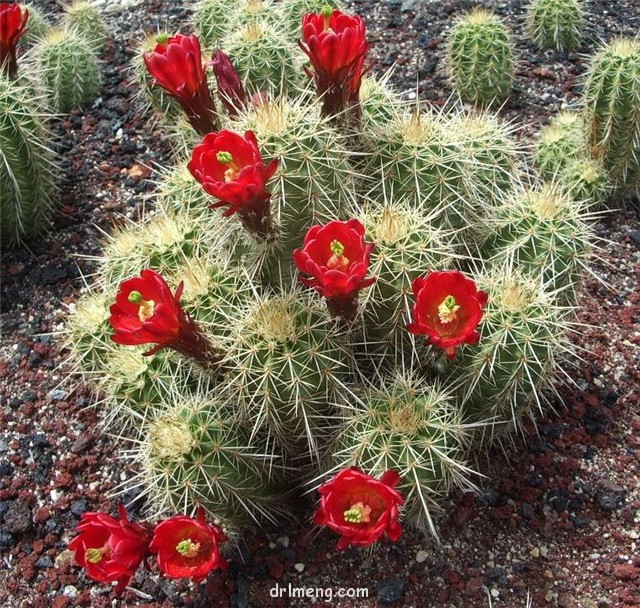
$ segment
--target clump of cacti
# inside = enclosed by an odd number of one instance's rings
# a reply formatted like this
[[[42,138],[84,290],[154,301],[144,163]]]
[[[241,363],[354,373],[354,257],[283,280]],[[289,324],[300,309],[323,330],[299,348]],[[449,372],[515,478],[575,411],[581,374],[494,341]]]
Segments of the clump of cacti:
[[[398,538],[397,506],[404,496],[407,519],[432,532],[440,497],[454,487],[473,487],[472,448],[515,427],[540,404],[566,350],[573,291],[591,252],[591,200],[569,194],[589,184],[599,192],[602,184],[583,166],[544,160],[544,173],[560,174],[566,165],[566,184],[522,186],[522,156],[508,128],[490,113],[408,107],[383,78],[368,74],[366,30],[363,20],[326,9],[308,18],[300,50],[273,21],[291,6],[252,2],[233,7],[207,0],[198,3],[195,22],[207,45],[222,44],[227,55],[216,54],[213,69],[218,85],[215,105],[194,40],[168,36],[146,59],[150,73],[179,104],[201,140],[161,175],[154,216],[139,223],[127,222],[106,240],[95,285],[77,307],[69,323],[71,359],[104,394],[110,410],[137,443],[131,454],[141,469],[138,482],[156,511],[190,510],[199,503],[229,530],[286,512],[285,493],[303,492],[336,471],[358,466],[350,481],[374,484],[392,507],[388,538]],[[466,98],[483,106],[507,96],[513,72],[512,46],[500,20],[479,9],[457,27],[451,47],[475,87]],[[372,514],[372,507],[353,495],[338,511],[346,527],[339,547],[366,543],[357,532]],[[319,488],[326,500],[314,519],[326,524],[331,481]],[[226,37],[216,29],[222,17],[238,26]],[[348,54],[331,53],[336,39],[350,42]],[[305,66],[320,100],[305,85]],[[573,147],[554,144],[547,157]],[[208,122],[194,120],[206,104]]]
[[[51,107],[58,112],[65,112],[75,108],[87,106],[97,97],[101,83],[101,77],[99,63],[91,43],[76,31],[69,29],[53,29],[34,46],[32,53],[35,69],[44,84]]]
[[[64,23],[65,27],[73,29],[90,42],[92,48],[95,54],[99,54],[103,50],[106,40],[106,26],[102,18],[100,11],[95,4],[85,0],[76,0],[65,7]]]
[[[532,40],[540,47],[561,50],[573,50],[579,47],[582,38],[583,22],[583,12],[580,0],[532,0],[527,9],[526,22],[528,32]]]
[[[585,122],[592,153],[595,158],[601,160],[611,179],[614,187],[623,194],[631,193],[640,186],[640,121],[637,110],[640,106],[640,38],[616,38],[611,42],[602,46],[591,60],[587,71],[584,89]]]
[[[2,192],[0,198],[0,242],[4,248],[35,234],[47,224],[57,193],[57,182],[60,169],[50,148],[50,137],[47,124],[49,116],[41,111],[42,100],[34,99],[32,88],[0,77],[0,179]]]
[[[451,85],[464,101],[483,107],[504,102],[511,90],[515,67],[514,46],[507,28],[499,17],[484,8],[477,7],[464,15],[456,22],[449,35],[447,46],[447,67]]]

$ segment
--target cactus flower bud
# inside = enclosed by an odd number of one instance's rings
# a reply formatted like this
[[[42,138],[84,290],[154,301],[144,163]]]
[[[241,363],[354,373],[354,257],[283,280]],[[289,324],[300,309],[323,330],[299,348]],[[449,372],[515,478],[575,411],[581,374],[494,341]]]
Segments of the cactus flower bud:
[[[366,27],[362,17],[346,15],[338,10],[325,10],[317,14],[308,14],[303,17],[302,30],[302,39],[299,44],[304,53],[309,57],[313,70],[306,70],[309,76],[314,79],[317,92],[323,102],[323,113],[327,116],[333,116],[349,108],[356,109],[359,113],[359,93],[363,72],[363,66],[369,46],[366,36]]]
[[[217,83],[218,93],[223,104],[231,117],[237,116],[239,110],[245,106],[247,100],[243,84],[228,55],[220,49],[213,54],[211,63]]]

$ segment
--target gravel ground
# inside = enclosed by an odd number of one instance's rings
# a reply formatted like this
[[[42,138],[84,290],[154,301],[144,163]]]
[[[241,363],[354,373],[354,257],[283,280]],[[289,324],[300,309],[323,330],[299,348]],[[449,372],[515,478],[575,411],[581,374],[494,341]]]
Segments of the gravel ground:
[[[134,44],[147,29],[180,30],[186,11],[171,0],[101,0],[112,37],[105,50],[101,96],[90,109],[65,116],[54,126],[65,175],[62,202],[50,233],[29,243],[27,249],[2,255],[0,373],[0,523],[0,605],[5,607],[66,608],[71,606],[226,607],[423,607],[538,606],[605,608],[640,606],[640,419],[638,412],[640,370],[640,228],[637,210],[615,211],[596,226],[606,245],[592,268],[599,279],[586,280],[579,319],[585,325],[574,338],[585,354],[567,372],[573,382],[562,388],[555,415],[537,419],[537,427],[477,463],[486,477],[479,494],[453,494],[439,528],[441,542],[407,533],[400,543],[336,553],[334,536],[310,525],[311,505],[301,506],[300,524],[251,532],[227,572],[215,574],[200,586],[171,582],[143,569],[120,599],[108,589],[89,581],[64,552],[83,511],[114,509],[108,494],[133,472],[112,457],[119,447],[98,429],[99,413],[91,406],[91,392],[68,373],[58,339],[68,305],[77,300],[84,275],[90,275],[103,233],[124,217],[137,218],[154,187],[151,167],[168,161],[170,151],[149,120],[138,113],[127,69]],[[520,59],[515,92],[501,114],[514,123],[525,142],[559,109],[577,102],[585,55],[599,39],[638,32],[640,10],[633,0],[588,2],[589,30],[580,53],[539,52],[526,41],[522,25],[525,3],[514,1],[484,2],[505,18],[518,38]],[[450,94],[442,73],[443,41],[455,15],[472,4],[466,0],[421,1],[417,0],[353,1],[350,8],[366,17],[378,72],[397,62],[394,84],[411,94],[442,105]],[[272,596],[286,586],[332,589],[334,598],[296,599]],[[366,588],[369,599],[337,599],[339,588]],[[52,15],[61,12],[57,0],[34,0]],[[142,505],[133,501],[132,511],[135,516]]]

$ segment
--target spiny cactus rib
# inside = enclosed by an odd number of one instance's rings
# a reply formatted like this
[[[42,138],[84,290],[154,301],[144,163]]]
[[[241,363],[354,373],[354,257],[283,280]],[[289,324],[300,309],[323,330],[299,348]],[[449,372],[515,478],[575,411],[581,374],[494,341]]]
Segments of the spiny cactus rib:
[[[483,319],[480,341],[476,347],[464,349],[450,370],[451,381],[462,401],[465,422],[492,422],[478,428],[477,439],[480,443],[491,441],[510,430],[519,430],[523,416],[531,414],[533,407],[543,408],[545,391],[552,389],[559,363],[573,350],[566,336],[572,325],[572,308],[558,304],[557,292],[540,280],[540,275],[530,275],[515,270],[506,263],[496,266],[478,279],[477,283],[489,296]]]
[[[33,235],[46,226],[58,194],[57,181],[60,170],[49,147],[47,121],[51,116],[40,111],[42,100],[34,97],[34,91],[29,87],[0,77],[0,179],[2,194],[0,201],[0,242],[3,248],[12,246],[25,238]]]
[[[589,201],[573,199],[568,190],[557,184],[550,183],[537,187],[526,187],[522,185],[505,197],[502,205],[498,210],[489,237],[482,247],[483,257],[490,263],[502,264],[505,259],[512,259],[514,266],[522,271],[539,272],[544,283],[554,290],[568,290],[567,297],[571,302],[574,296],[573,290],[588,262],[590,252],[588,244],[594,241],[591,223],[596,216],[590,210],[591,205]]]
[[[318,440],[331,424],[331,403],[335,392],[339,391],[348,377],[351,365],[349,356],[340,339],[340,332],[334,321],[329,318],[324,305],[310,301],[301,292],[293,291],[286,295],[260,297],[248,307],[241,321],[237,324],[228,382],[253,429],[253,436],[260,432],[275,437],[285,449],[294,453],[302,448],[308,450],[312,457],[317,458]]]
[[[528,32],[533,41],[540,47],[561,50],[573,50],[579,47],[582,38],[583,22],[583,12],[580,0],[532,0],[527,9],[526,24]]]
[[[607,45],[602,46],[592,59],[587,71],[584,92],[585,116],[588,132],[588,137],[594,157],[602,161],[612,180],[614,187],[622,194],[631,194],[640,184],[640,38],[617,38]]]
[[[274,458],[265,453],[260,443],[250,439],[248,431],[244,428],[232,402],[223,400],[216,392],[201,392],[185,399],[181,398],[174,402],[168,401],[158,408],[158,414],[148,422],[130,455],[141,467],[141,474],[126,483],[127,488],[139,484],[150,498],[156,515],[189,511],[196,505],[202,506],[218,521],[232,530],[253,521],[275,520],[282,511],[281,499],[285,493],[279,480],[282,476]]]
[[[32,48],[32,55],[35,69],[39,73],[44,84],[51,107],[60,112],[66,112],[74,108],[83,107],[91,103],[97,95],[101,84],[100,66],[91,43],[78,33],[72,30],[53,29]]]
[[[97,6],[86,0],[76,0],[65,7],[64,21],[64,27],[68,29],[72,29],[88,40],[94,53],[98,55],[103,51],[106,41],[106,26],[102,18],[100,11]]]

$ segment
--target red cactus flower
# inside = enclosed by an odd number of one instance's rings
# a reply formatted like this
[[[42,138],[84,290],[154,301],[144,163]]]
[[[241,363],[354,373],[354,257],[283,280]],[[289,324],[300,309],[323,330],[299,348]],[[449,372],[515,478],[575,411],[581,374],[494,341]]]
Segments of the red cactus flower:
[[[203,65],[199,40],[195,35],[186,36],[179,34],[171,37],[161,36],[153,52],[143,54],[143,58],[150,74],[153,78],[153,84],[157,84],[178,100],[192,126],[199,134],[204,135],[216,129],[216,114],[214,102],[208,87],[206,75]]]
[[[349,106],[357,106],[364,63],[369,46],[366,36],[366,27],[362,17],[346,15],[338,10],[330,11],[330,9],[318,14],[308,14],[303,17],[301,48],[309,58],[314,72],[306,71],[314,79],[318,95],[322,97],[324,115],[335,115]]]
[[[351,545],[367,546],[372,544],[385,534],[392,541],[399,540],[402,530],[399,520],[399,507],[404,501],[403,497],[395,488],[401,479],[395,471],[388,471],[378,480],[353,466],[340,472],[331,480],[320,487],[318,491],[321,495],[321,505],[314,515],[314,520],[317,524],[326,526],[341,535],[336,549],[343,550]]]
[[[356,218],[348,221],[332,221],[324,226],[317,225],[310,228],[305,236],[302,248],[294,251],[293,255],[295,263],[300,272],[310,275],[310,278],[300,277],[301,282],[315,289],[326,298],[333,315],[348,318],[353,318],[357,301],[358,291],[371,285],[376,278],[365,278],[368,271],[371,252],[375,245],[364,241],[365,228]]]
[[[221,50],[217,50],[212,57],[211,64],[216,78],[218,93],[223,104],[227,110],[230,116],[237,116],[239,110],[245,106],[247,100],[243,84],[228,55]]]
[[[7,2],[0,2],[0,68],[9,79],[15,79],[17,75],[17,56],[16,51],[18,42],[27,30],[26,26],[29,18],[29,11],[21,8],[19,4]]]
[[[149,544],[151,540],[151,532],[146,526],[130,522],[124,506],[120,504],[119,509],[120,520],[105,513],[96,512],[84,513],[76,530],[78,534],[69,545],[69,549],[74,552],[76,562],[86,570],[87,576],[96,581],[104,583],[117,582],[116,592],[122,592],[140,564],[149,555]]]
[[[194,149],[188,167],[193,176],[201,183],[206,192],[219,199],[211,208],[230,206],[222,215],[229,216],[236,212],[247,229],[261,238],[266,238],[271,232],[271,214],[269,202],[271,195],[266,189],[266,184],[276,171],[278,162],[276,158],[265,166],[254,132],[247,131],[244,136],[228,130],[224,130],[206,136],[201,144]]]
[[[184,285],[181,281],[174,295],[162,276],[153,270],[147,269],[141,272],[140,277],[134,277],[123,282],[116,297],[116,302],[110,306],[111,315],[109,321],[115,331],[111,338],[114,342],[124,345],[157,344],[143,355],[148,356],[167,346],[198,361],[216,365],[220,359],[219,354],[179,304]]]
[[[171,578],[190,578],[197,582],[204,580],[209,573],[215,570],[227,568],[227,561],[220,555],[219,544],[228,540],[220,528],[206,523],[204,510],[200,508],[195,519],[182,515],[172,517],[156,525],[149,551],[157,555],[159,567],[162,572]]]
[[[456,347],[462,344],[475,344],[480,339],[477,327],[481,320],[488,296],[484,291],[478,291],[474,282],[459,271],[431,272],[426,278],[415,278],[412,286],[416,299],[413,311],[413,323],[407,324],[407,328],[412,334],[426,335],[432,344],[443,349],[450,360],[455,357]]]

